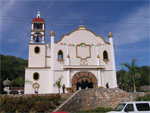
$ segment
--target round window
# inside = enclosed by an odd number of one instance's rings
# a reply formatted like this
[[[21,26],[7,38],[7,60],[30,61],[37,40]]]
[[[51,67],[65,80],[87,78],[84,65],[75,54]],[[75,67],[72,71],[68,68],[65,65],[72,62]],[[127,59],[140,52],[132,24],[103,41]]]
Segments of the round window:
[[[38,74],[37,72],[33,74],[33,78],[34,80],[38,80],[39,78],[39,72]]]
[[[36,52],[34,53],[39,53],[40,52],[40,48],[39,47],[35,47],[34,51]]]

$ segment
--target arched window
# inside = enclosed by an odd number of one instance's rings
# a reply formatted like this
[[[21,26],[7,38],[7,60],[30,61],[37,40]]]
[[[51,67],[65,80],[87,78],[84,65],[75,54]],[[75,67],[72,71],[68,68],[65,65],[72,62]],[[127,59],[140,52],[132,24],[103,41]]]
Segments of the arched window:
[[[34,49],[35,53],[37,53],[37,55],[40,51],[40,49],[37,45]]]
[[[104,51],[103,54],[103,58],[104,60],[108,60],[108,55],[107,51]]]
[[[58,52],[58,60],[63,60],[63,53],[60,49]]]
[[[43,24],[39,23],[34,23],[34,27],[35,31],[37,29],[42,29]]]
[[[33,75],[33,78],[36,82],[39,78],[39,73],[35,72]]]

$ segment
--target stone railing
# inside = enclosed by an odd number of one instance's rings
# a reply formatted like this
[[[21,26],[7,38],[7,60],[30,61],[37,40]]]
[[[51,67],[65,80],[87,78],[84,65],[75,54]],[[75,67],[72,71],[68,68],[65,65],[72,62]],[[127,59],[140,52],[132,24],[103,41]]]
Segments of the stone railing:
[[[4,87],[4,91],[8,94],[10,94],[10,93],[15,91],[16,92],[19,94],[22,94],[24,92],[24,88],[22,87]]]

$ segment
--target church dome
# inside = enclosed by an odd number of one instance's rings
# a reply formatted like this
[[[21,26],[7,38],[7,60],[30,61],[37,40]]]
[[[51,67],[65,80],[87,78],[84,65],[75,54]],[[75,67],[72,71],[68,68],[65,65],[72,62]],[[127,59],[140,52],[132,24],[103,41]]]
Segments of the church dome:
[[[32,21],[32,23],[45,23],[44,19],[42,18],[33,18]]]

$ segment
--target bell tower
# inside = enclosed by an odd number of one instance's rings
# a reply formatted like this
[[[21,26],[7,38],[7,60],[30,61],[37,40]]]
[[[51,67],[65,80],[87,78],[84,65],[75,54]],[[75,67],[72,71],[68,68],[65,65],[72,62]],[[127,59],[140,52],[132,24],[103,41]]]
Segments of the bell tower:
[[[33,19],[31,25],[32,23],[31,30],[31,38],[30,43],[41,43],[39,42],[44,43],[45,43],[45,23],[44,19],[40,17],[40,11],[38,11],[37,16],[37,17]]]
[[[32,19],[31,26],[31,37],[29,45],[29,54],[28,63],[28,67],[34,68],[39,67],[45,67],[46,64],[45,59],[46,54],[45,49],[46,51],[45,36],[45,23],[44,19],[40,17],[40,11],[38,11],[37,16],[37,17]]]
[[[28,62],[28,66],[25,70],[25,81],[29,81],[32,83],[25,83],[25,88],[24,93],[27,94],[35,94],[39,93],[40,94],[45,93],[43,94],[50,93],[51,86],[47,84],[50,84],[50,67],[47,66],[47,59],[50,54],[48,52],[50,51],[50,47],[45,42],[45,23],[44,19],[40,17],[40,12],[38,11],[36,18],[33,18],[31,24],[31,35],[29,45]]]

